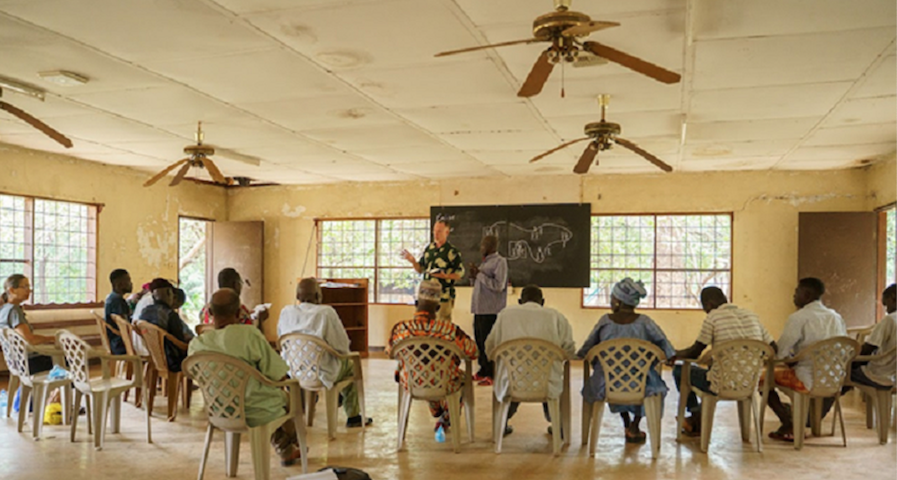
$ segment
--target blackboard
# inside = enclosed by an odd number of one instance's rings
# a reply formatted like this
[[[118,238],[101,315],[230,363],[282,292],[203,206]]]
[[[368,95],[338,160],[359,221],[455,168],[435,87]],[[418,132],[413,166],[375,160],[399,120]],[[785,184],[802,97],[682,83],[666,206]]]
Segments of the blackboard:
[[[544,204],[540,205],[471,206],[430,207],[431,226],[439,219],[445,218],[451,225],[449,241],[459,249],[466,269],[471,262],[479,264],[482,260],[479,248],[483,236],[489,234],[497,236],[499,240],[499,253],[508,259],[510,282],[515,286],[534,284],[544,287],[584,288],[589,286],[590,242],[590,204]]]

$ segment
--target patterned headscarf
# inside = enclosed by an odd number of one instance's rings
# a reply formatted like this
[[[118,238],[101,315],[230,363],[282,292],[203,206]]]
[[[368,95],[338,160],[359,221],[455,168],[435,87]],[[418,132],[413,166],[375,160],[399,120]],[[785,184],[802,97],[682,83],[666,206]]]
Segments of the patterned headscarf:
[[[426,301],[439,302],[441,294],[441,285],[437,280],[423,280],[418,289],[418,301]]]
[[[635,281],[628,277],[627,277],[613,286],[612,295],[625,304],[634,307],[638,305],[641,299],[647,297],[647,292],[642,281]]]

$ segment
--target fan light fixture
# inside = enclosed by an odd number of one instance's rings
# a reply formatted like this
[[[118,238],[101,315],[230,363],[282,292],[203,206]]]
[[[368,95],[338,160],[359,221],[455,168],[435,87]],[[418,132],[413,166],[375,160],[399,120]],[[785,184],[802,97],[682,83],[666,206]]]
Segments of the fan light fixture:
[[[45,80],[58,85],[67,87],[78,86],[88,83],[89,78],[75,73],[63,70],[57,70],[53,71],[38,72],[38,76]]]
[[[5,89],[33,97],[43,102],[45,97],[45,92],[40,88],[5,77],[0,76],[0,89]]]

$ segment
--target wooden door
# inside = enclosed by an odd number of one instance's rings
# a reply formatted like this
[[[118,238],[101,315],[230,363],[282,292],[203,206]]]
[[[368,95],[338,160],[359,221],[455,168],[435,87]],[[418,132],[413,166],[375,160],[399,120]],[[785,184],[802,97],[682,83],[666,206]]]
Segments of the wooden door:
[[[823,303],[839,312],[849,327],[869,326],[876,322],[877,286],[877,215],[873,212],[825,212],[821,213],[799,213],[799,278],[816,277],[822,280],[826,287]]]
[[[210,245],[209,252],[209,271],[210,277],[207,283],[209,288],[208,297],[218,288],[217,279],[218,272],[225,268],[230,267],[236,269],[242,277],[244,282],[241,298],[244,305],[251,309],[256,305],[263,303],[263,269],[264,221],[246,221],[244,222],[211,222],[209,230]]]

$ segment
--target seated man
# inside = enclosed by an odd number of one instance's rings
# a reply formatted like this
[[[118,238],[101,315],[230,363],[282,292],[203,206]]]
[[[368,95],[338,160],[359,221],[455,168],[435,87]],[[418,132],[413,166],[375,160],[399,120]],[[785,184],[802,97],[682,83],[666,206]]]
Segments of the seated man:
[[[112,292],[108,295],[105,301],[105,320],[106,324],[118,331],[118,326],[112,318],[113,313],[120,316],[124,319],[130,320],[131,316],[131,309],[124,296],[132,292],[133,287],[130,275],[125,269],[116,269],[110,273],[110,280],[112,288]],[[111,352],[115,355],[123,355],[127,353],[123,340],[120,336],[107,329]]]
[[[558,311],[552,308],[544,307],[544,300],[541,289],[535,285],[528,285],[522,289],[518,305],[504,308],[499,314],[491,332],[485,342],[485,348],[490,354],[499,344],[519,338],[537,338],[559,345],[571,359],[575,355],[576,351],[572,335],[572,329],[566,318]],[[563,390],[563,364],[556,362],[552,367],[549,383],[552,397],[559,398]],[[509,384],[509,374],[505,368],[497,372],[494,381],[494,390],[496,398],[501,399],[506,395]],[[515,414],[519,404],[513,401],[509,409],[508,420]],[[550,421],[547,404],[543,403],[543,410],[546,420]],[[505,435],[512,433],[514,429],[508,424],[503,431]]]
[[[188,343],[193,339],[194,335],[176,312],[172,308],[175,301],[174,287],[166,279],[158,278],[152,281],[149,287],[154,303],[146,307],[141,313],[139,320],[145,320],[159,327],[184,343]],[[173,372],[181,372],[181,363],[188,354],[166,339],[164,343],[165,351],[168,362],[168,369]]]
[[[218,274],[218,283],[219,289],[227,288],[234,290],[239,296],[242,292],[244,282],[239,273],[234,268],[224,268]],[[252,313],[246,306],[241,304],[238,316],[240,323],[248,325],[254,325]],[[211,319],[209,309],[209,305],[205,305],[200,313],[200,321],[204,324],[211,324]],[[258,328],[261,328],[261,324],[267,319],[269,314],[266,308],[258,313]]]
[[[811,344],[834,337],[846,335],[846,325],[841,316],[833,310],[824,306],[820,300],[825,291],[825,287],[822,281],[816,278],[809,277],[800,280],[793,297],[794,304],[800,309],[788,317],[778,343],[777,359],[792,357]],[[776,367],[774,374],[776,384],[801,392],[808,392],[812,387],[812,361],[804,360],[793,366],[782,366]],[[768,403],[781,422],[780,429],[769,433],[770,438],[785,441],[793,441],[793,429],[791,407],[783,404],[775,389],[770,389]],[[831,397],[823,400],[823,417],[834,401]]]
[[[473,360],[477,358],[477,348],[475,342],[462,330],[448,319],[437,318],[436,313],[440,305],[441,287],[440,283],[434,280],[423,280],[419,287],[416,312],[413,319],[404,321],[395,325],[392,330],[386,350],[387,355],[391,354],[393,347],[401,341],[410,337],[430,337],[455,343],[466,356]],[[447,405],[444,401],[430,402],[430,412],[434,418],[438,418],[435,429],[438,431],[440,427],[448,427],[450,423]],[[450,384],[458,387],[462,381],[461,359],[454,359]],[[407,389],[408,376],[400,359],[396,373],[396,379]]]
[[[243,360],[272,381],[279,381],[285,378],[289,370],[287,364],[272,348],[262,333],[255,327],[241,324],[238,318],[240,307],[240,297],[231,289],[220,289],[213,294],[209,304],[209,308],[215,328],[203,334],[189,344],[189,355],[205,351],[226,354]],[[245,409],[247,424],[252,427],[267,423],[285,414],[287,410],[288,400],[284,392],[278,388],[260,385],[257,380],[251,379],[248,384]],[[281,459],[282,465],[287,466],[294,464],[301,457],[301,450],[294,448],[298,443],[294,423],[288,420],[272,434],[271,442]]]
[[[897,284],[892,284],[882,292],[882,304],[886,307],[887,314],[874,328],[862,347],[861,355],[869,355],[881,353],[897,346]],[[890,356],[863,364],[855,361],[850,377],[852,382],[873,387],[879,389],[886,389],[894,386],[897,380],[897,355]]]
[[[298,333],[318,337],[339,353],[348,354],[350,342],[342,322],[334,309],[328,305],[321,305],[322,295],[319,284],[315,278],[304,278],[297,284],[296,299],[301,303],[284,307],[281,313],[277,329],[278,337],[292,333]],[[353,375],[353,363],[348,359],[339,359],[327,353],[322,360],[318,374],[320,381],[329,388],[346,378]],[[348,419],[346,426],[350,428],[361,427],[362,423],[355,384],[351,384],[340,392],[343,407]],[[364,425],[370,425],[373,419],[367,418]]]
[[[744,339],[757,340],[771,345],[775,351],[776,345],[772,337],[753,312],[730,303],[721,289],[711,286],[703,289],[701,293],[701,301],[704,311],[708,314],[703,323],[699,336],[691,347],[676,352],[676,357],[698,359],[706,347],[713,346],[727,341]],[[687,408],[690,415],[685,421],[685,434],[695,436],[700,435],[700,406],[694,392],[688,392]],[[690,376],[691,385],[705,392],[709,392],[712,378],[708,382],[708,369],[692,364]],[[677,387],[681,390],[681,365],[673,368],[673,374]]]

